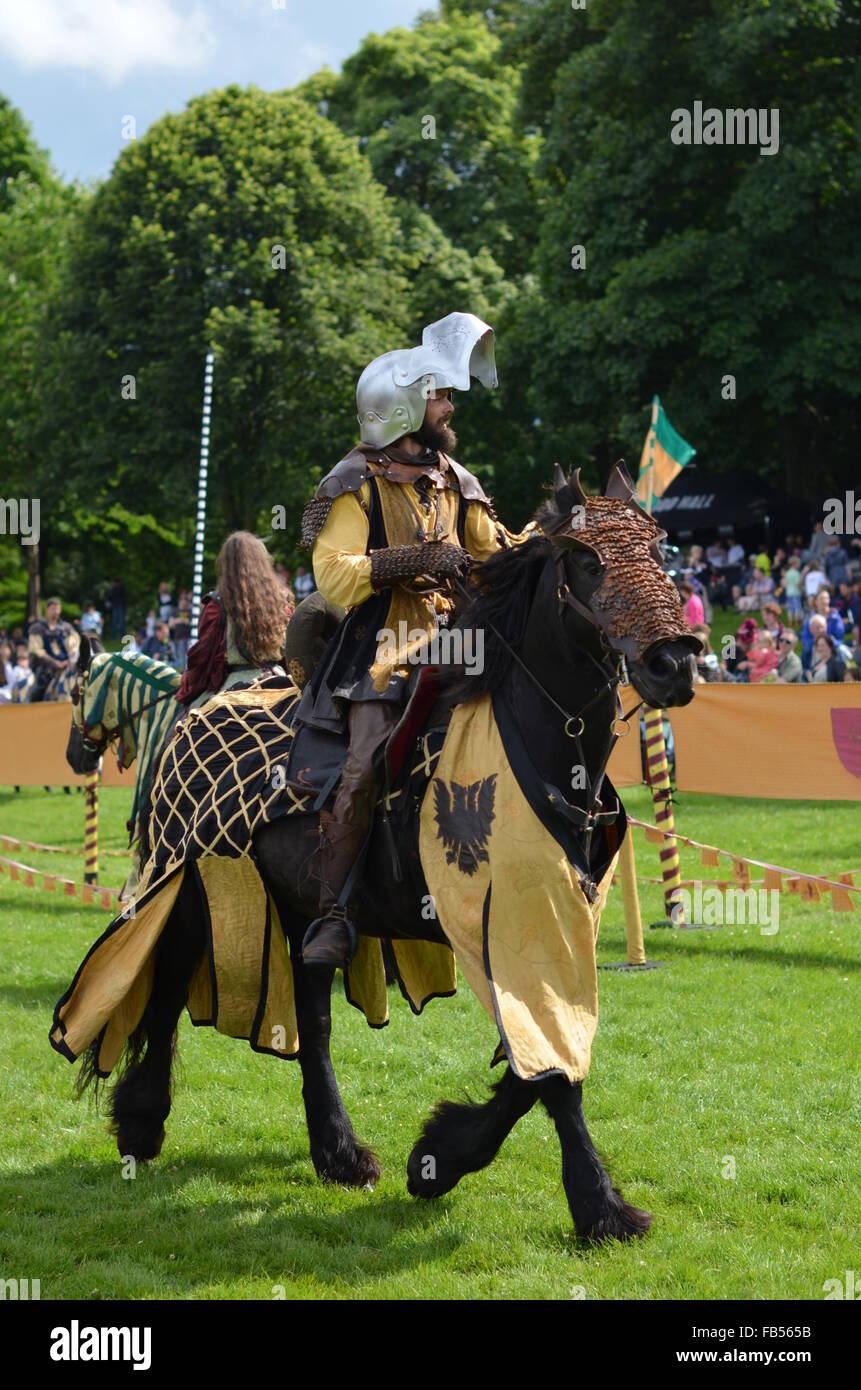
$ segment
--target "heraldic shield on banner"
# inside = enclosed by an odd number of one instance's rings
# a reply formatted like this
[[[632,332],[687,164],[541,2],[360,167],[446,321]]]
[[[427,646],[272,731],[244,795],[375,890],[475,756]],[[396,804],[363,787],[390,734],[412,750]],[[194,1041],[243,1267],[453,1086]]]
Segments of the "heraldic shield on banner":
[[[855,777],[861,777],[861,709],[836,709],[832,708],[830,712],[834,746],[842,765]]]

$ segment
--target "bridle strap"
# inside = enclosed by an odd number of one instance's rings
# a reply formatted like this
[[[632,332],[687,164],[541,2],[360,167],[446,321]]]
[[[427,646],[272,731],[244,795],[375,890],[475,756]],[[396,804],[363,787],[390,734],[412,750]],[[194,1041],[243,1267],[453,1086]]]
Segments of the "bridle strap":
[[[492,623],[485,619],[486,624],[509,655],[518,665],[531,682],[564,719],[566,736],[578,738],[577,734],[569,731],[569,726],[578,721],[582,724],[582,715],[603,695],[613,690],[618,684],[621,678],[618,669],[607,677],[605,684],[596,693],[576,714],[571,714],[556,700],[539,680],[513,647],[501,634]],[[453,582],[468,605],[472,607],[475,601],[466,586],[459,579],[454,578]],[[587,651],[586,654],[602,675],[607,676],[606,669]]]
[[[619,722],[627,723],[642,706],[642,700],[623,716],[618,688],[620,682],[629,683],[624,655],[620,654],[610,671],[585,648],[585,654],[605,679],[604,683],[576,715],[569,714],[549,692],[510,644],[489,621],[485,620],[491,631],[534,686],[565,720],[564,732],[576,742],[578,759],[586,777],[587,810],[572,806],[558,789],[545,783],[548,800],[555,810],[583,830],[586,862],[588,866],[592,835],[596,826],[614,823],[619,813],[605,811],[599,799],[609,758],[620,736],[614,726]],[[617,713],[611,726],[609,745],[596,777],[590,780],[582,746],[582,734],[586,731],[583,716],[601,697],[610,692],[616,693]],[[564,603],[586,618],[599,633],[602,645],[610,659],[614,656],[604,632],[594,615],[571,592],[564,575],[564,563],[561,554],[557,559],[560,581],[557,587],[560,622]],[[591,902],[597,897],[597,888],[587,874],[580,878],[581,889]],[[464,584],[456,577],[454,583],[470,608],[475,600]]]
[[[122,721],[113,729],[106,733],[102,743],[97,743],[88,736],[87,726],[82,710],[81,716],[82,726],[82,742],[85,749],[91,754],[95,753],[102,754],[116,736],[121,736],[125,726],[132,723],[131,716]],[[169,690],[143,704],[135,713],[134,717],[138,718],[145,711],[169,698],[175,697],[175,690]],[[83,704],[83,697],[79,694],[79,698]]]

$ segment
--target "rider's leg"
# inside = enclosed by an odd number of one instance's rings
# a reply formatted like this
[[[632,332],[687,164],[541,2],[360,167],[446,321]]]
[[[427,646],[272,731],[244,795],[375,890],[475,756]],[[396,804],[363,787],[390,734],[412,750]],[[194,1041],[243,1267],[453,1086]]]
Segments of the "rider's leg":
[[[400,714],[399,706],[392,702],[362,701],[350,705],[348,725],[350,737],[349,749],[332,811],[320,813],[321,838],[320,849],[321,885],[318,917],[310,926],[303,942],[302,957],[306,965],[342,966],[350,960],[351,940],[346,911],[338,905],[338,899],[367,834],[381,783],[380,753]]]

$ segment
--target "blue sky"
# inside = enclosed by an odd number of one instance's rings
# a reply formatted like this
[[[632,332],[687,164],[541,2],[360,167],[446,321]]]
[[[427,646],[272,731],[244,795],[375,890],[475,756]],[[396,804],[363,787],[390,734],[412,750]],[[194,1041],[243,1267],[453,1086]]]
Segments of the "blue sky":
[[[55,169],[66,178],[105,177],[122,145],[122,122],[132,114],[138,137],[165,112],[180,110],[193,95],[231,83],[254,84],[269,90],[290,87],[324,65],[337,69],[368,32],[382,32],[397,25],[409,28],[419,11],[437,8],[430,0],[0,0],[0,90],[23,112],[39,144],[50,152]]]

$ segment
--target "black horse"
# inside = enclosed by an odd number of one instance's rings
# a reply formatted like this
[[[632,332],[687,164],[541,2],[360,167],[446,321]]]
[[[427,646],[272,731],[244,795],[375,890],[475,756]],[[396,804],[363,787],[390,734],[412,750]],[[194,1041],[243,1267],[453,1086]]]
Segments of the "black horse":
[[[618,684],[627,676],[643,700],[656,707],[686,704],[693,696],[694,661],[699,644],[686,628],[677,591],[660,567],[659,528],[637,505],[628,475],[617,466],[604,497],[586,498],[575,475],[567,481],[558,469],[553,498],[538,511],[536,536],[516,548],[502,551],[472,572],[470,597],[457,622],[483,636],[485,663],[481,676],[448,671],[446,697],[451,704],[502,689],[540,775],[553,784],[572,763],[572,745],[586,770],[583,820],[598,805],[606,761],[618,730]],[[578,1235],[592,1239],[643,1235],[652,1217],[628,1204],[614,1188],[592,1144],[583,1115],[582,1086],[557,1075],[522,1081],[509,1067],[485,1104],[438,1103],[407,1160],[408,1189],[413,1196],[434,1197],[451,1190],[464,1175],[489,1165],[513,1126],[540,1099],[555,1123],[562,1151],[563,1183]],[[313,1163],[319,1177],[347,1185],[373,1185],[381,1172],[374,1155],[355,1135],[338,1089],[329,1051],[331,970],[303,966],[300,943],[316,910],[316,891],[308,872],[310,817],[281,819],[255,832],[253,846],[257,866],[277,908],[291,951],[305,1109]],[[189,982],[204,949],[204,931],[193,878],[187,877],[157,946],[153,990],[140,1024],[129,1041],[124,1071],[110,1096],[112,1124],[120,1154],[151,1160],[160,1152],[171,1103],[171,1074],[178,1020],[187,998]],[[388,839],[378,824],[371,837],[364,879],[352,901],[352,915],[361,934],[385,938],[444,940],[438,921],[423,922],[414,885],[394,879]],[[597,841],[588,823],[578,833],[587,864],[598,863]],[[76,771],[84,770],[92,752],[69,744]]]

